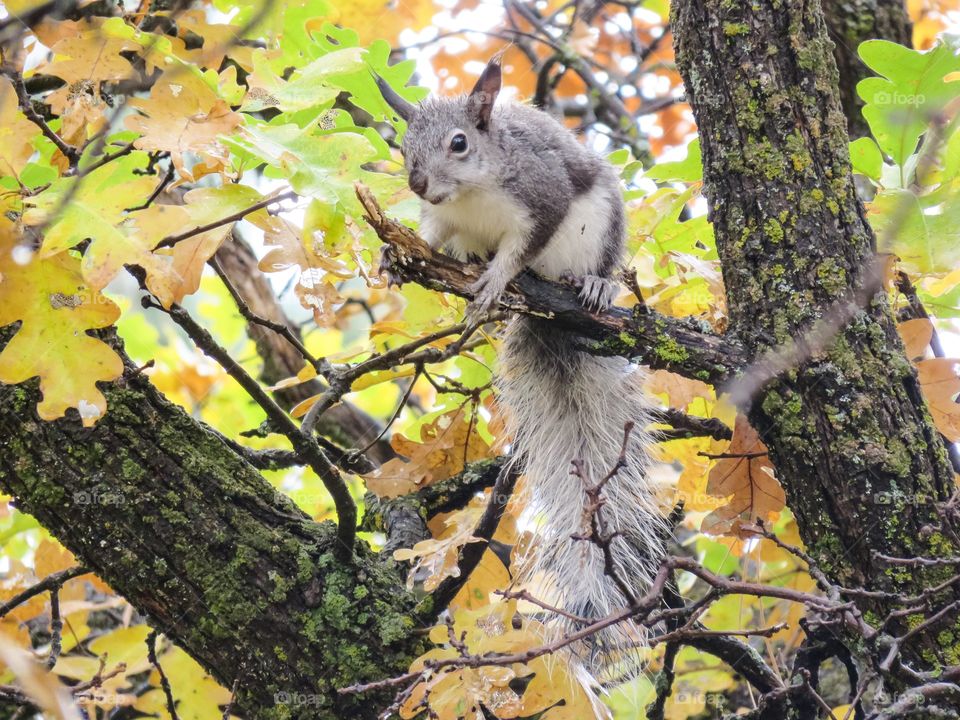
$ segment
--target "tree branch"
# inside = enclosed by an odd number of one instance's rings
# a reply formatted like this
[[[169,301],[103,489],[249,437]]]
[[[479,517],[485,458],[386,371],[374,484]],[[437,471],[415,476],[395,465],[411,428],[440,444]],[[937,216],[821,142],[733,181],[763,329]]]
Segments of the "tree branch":
[[[302,432],[289,416],[273,401],[262,387],[239,366],[221,345],[180,306],[175,304],[168,310],[159,305],[153,306],[167,313],[187,334],[203,352],[218,362],[224,369],[264,411],[274,427],[286,436],[299,456],[303,458],[318,475],[334,501],[338,518],[338,534],[340,545],[336,552],[340,559],[348,560],[353,550],[357,520],[357,508],[346,484],[339,472],[321,448],[311,433]]]
[[[57,133],[52,130],[44,119],[34,108],[30,97],[25,86],[23,78],[20,73],[5,67],[3,71],[11,81],[17,96],[20,108],[26,117],[40,129],[44,136],[48,138],[60,151],[68,161],[71,167],[75,167],[80,157],[80,150],[66,143]]]
[[[685,376],[716,384],[724,382],[746,361],[743,351],[735,342],[715,334],[691,319],[678,320],[641,308],[630,311],[616,307],[601,315],[591,313],[582,307],[573,289],[524,273],[510,284],[500,303],[502,309],[552,319],[558,326],[585,337],[583,350],[602,355],[623,355],[657,368],[666,369]],[[368,189],[358,184],[357,194],[366,211],[366,219],[390,249],[384,261],[395,278],[472,299],[471,285],[479,279],[484,266],[464,263],[432,251],[412,230],[388,218]]]
[[[164,398],[127,359],[124,378],[103,387],[109,410],[93,428],[83,428],[75,410],[56,422],[41,421],[34,412],[40,394],[37,381],[0,386],[0,485],[86,565],[150,619],[150,624],[192,655],[226,687],[242,676],[235,705],[237,713],[253,719],[277,715],[277,697],[311,697],[311,705],[291,705],[282,711],[301,720],[332,720],[345,717],[372,720],[389,698],[352,700],[334,694],[337,683],[370,681],[385,672],[403,672],[423,649],[424,639],[413,633],[415,598],[404,590],[400,574],[358,541],[349,564],[338,560],[333,551],[340,545],[333,522],[315,523],[222,442],[218,435]],[[88,501],[107,492],[119,500],[108,504]],[[10,339],[13,328],[0,329],[0,347]],[[41,581],[41,588],[61,580],[62,576]]]

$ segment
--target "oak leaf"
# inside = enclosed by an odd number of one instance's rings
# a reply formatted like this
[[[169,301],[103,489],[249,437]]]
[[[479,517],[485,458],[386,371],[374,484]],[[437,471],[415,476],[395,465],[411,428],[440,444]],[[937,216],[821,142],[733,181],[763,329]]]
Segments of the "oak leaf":
[[[46,258],[74,247],[87,238],[91,238],[94,244],[103,243],[104,249],[122,246],[129,242],[120,224],[126,216],[126,208],[142,203],[156,186],[156,177],[134,174],[146,166],[147,158],[141,153],[131,153],[95,170],[82,178],[71,177],[59,178],[41,193],[24,201],[27,206],[23,219],[26,224],[46,227],[40,257]],[[97,289],[103,288],[123,265],[115,261],[118,255],[129,255],[129,251],[123,252],[113,249],[108,256],[92,260],[85,258],[85,280]]]
[[[727,499],[727,503],[713,511],[704,520],[700,530],[713,534],[738,534],[740,524],[755,522],[756,518],[767,522],[785,507],[785,496],[782,488],[774,475],[774,469],[766,454],[766,448],[755,431],[744,416],[739,415],[735,422],[734,433],[725,457],[718,459],[708,478],[707,491],[711,495]]]
[[[196,177],[185,165],[184,154],[190,152],[200,155],[206,165],[220,172],[226,172],[229,162],[229,154],[219,141],[220,136],[230,132],[240,125],[242,116],[232,111],[203,78],[190,71],[169,72],[154,84],[149,98],[128,100],[128,104],[138,109],[142,114],[128,117],[125,122],[126,127],[142,135],[135,142],[135,148],[151,151],[168,151],[176,169],[182,178],[192,182]]]
[[[408,577],[408,588],[412,589],[417,579],[423,579],[423,587],[429,593],[448,577],[458,577],[460,573],[458,562],[459,552],[465,544],[483,541],[473,536],[473,532],[488,502],[487,495],[474,498],[466,507],[449,515],[444,522],[445,528],[438,537],[419,542],[412,548],[402,548],[394,551],[394,559],[398,561],[415,561]]]
[[[62,78],[69,87],[82,82],[88,82],[97,84],[101,81],[117,81],[132,77],[133,69],[130,63],[121,53],[140,49],[140,45],[127,38],[112,36],[104,32],[99,23],[83,24],[88,28],[75,35],[64,37],[56,42],[51,49],[54,57],[53,61],[42,68],[43,73]]]
[[[259,268],[265,272],[277,272],[296,267],[299,271],[295,291],[302,307],[311,311],[316,324],[321,327],[330,327],[336,320],[335,309],[344,302],[333,282],[337,278],[353,277],[353,272],[344,263],[327,253],[322,233],[306,233],[287,219],[263,213],[249,219],[264,231],[264,244],[270,248],[259,264]]]
[[[96,386],[97,382],[115,380],[123,372],[121,358],[103,342],[87,334],[87,330],[107,327],[116,321],[121,311],[114,303],[86,284],[81,275],[80,260],[65,252],[45,258],[35,254],[28,262],[20,262],[24,248],[16,248],[16,236],[8,227],[0,230],[0,327],[22,320],[21,327],[0,353],[0,382],[15,384],[39,375],[42,396],[36,410],[43,420],[61,418],[69,407],[77,408],[84,426],[91,426],[106,410],[106,399]]]
[[[420,428],[420,441],[411,440],[399,434],[392,436],[391,445],[400,457],[392,459],[365,478],[368,489],[383,498],[391,498],[410,493],[456,474],[463,469],[465,462],[473,462],[489,455],[489,447],[476,431],[476,425],[462,408],[443,414]]]

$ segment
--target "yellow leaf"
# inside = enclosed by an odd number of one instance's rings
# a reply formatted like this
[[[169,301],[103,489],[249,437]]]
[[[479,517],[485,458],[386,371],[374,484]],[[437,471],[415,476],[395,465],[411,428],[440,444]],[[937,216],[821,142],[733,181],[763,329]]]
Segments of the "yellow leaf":
[[[128,39],[109,36],[98,26],[100,22],[85,26],[91,28],[77,34],[60,39],[51,49],[55,60],[43,69],[43,73],[60,77],[70,86],[85,82],[94,87],[102,81],[127,79],[133,77],[133,69],[129,61],[119,53],[141,49],[138,44]]]
[[[146,640],[152,629],[146,625],[135,625],[130,627],[122,627],[111,631],[88,643],[88,649],[97,656],[107,655],[109,665],[126,664],[126,672],[131,675],[144,671],[151,666],[148,659]]]
[[[589,690],[584,687],[579,678],[570,674],[565,663],[542,657],[534,660],[527,665],[533,673],[533,677],[523,694],[521,716],[526,717],[532,716],[547,710],[542,720],[588,720],[592,718],[609,718],[609,710],[596,700]]]
[[[6,76],[0,76],[0,175],[18,176],[34,153],[31,141],[38,133],[39,129],[25,117],[19,109],[18,100],[12,84]]]
[[[135,142],[135,148],[151,151],[168,151],[178,172],[186,180],[194,180],[194,174],[184,166],[184,153],[198,153],[210,170],[225,171],[229,163],[229,154],[218,140],[221,135],[231,132],[241,123],[241,116],[230,108],[200,76],[180,70],[166,74],[153,85],[149,98],[128,100],[128,104],[138,109],[143,114],[130,116],[125,121],[126,127],[142,135]]]
[[[411,0],[397,4],[384,0],[357,0],[347,3],[335,3],[329,16],[308,22],[307,26],[309,30],[319,30],[322,24],[329,21],[350,29],[358,33],[362,45],[378,39],[385,39],[389,42],[396,40],[400,32],[408,28],[422,28],[429,25],[433,15],[439,10],[432,0]]]
[[[416,369],[410,365],[392,370],[378,371],[367,373],[359,378],[351,384],[351,391],[355,392],[366,389],[370,387],[397,379],[411,376],[415,373]]]
[[[25,14],[45,4],[45,0],[5,0],[4,5],[9,15],[15,17]]]
[[[120,357],[103,342],[87,334],[87,330],[107,327],[119,318],[119,308],[111,301],[87,286],[81,277],[78,259],[64,253],[45,259],[35,256],[22,264],[18,261],[26,248],[16,248],[13,232],[3,235],[4,228],[0,229],[0,327],[21,320],[21,327],[0,354],[0,382],[16,384],[38,375],[43,396],[37,408],[40,417],[46,420],[62,417],[68,408],[78,408],[84,426],[91,426],[106,410],[106,399],[95,384],[118,379],[123,369]]]
[[[50,225],[46,228],[40,254],[44,258],[71,248],[87,238],[95,239],[93,244],[103,243],[99,261],[84,260],[94,279],[88,278],[89,283],[101,282],[101,288],[117,273],[118,267],[104,268],[104,262],[115,262],[119,255],[108,251],[113,244],[126,245],[132,242],[119,224],[127,215],[125,210],[144,201],[156,186],[156,178],[150,175],[134,174],[146,166],[148,158],[139,152],[118,159],[90,173],[80,180],[73,178],[60,178],[43,192],[27,200],[29,208],[24,215],[24,222],[29,225]],[[128,249],[122,255],[132,255],[139,251]]]
[[[170,683],[176,701],[178,714],[181,720],[221,720],[223,713],[219,706],[226,705],[230,700],[231,692],[217,683],[201,666],[181,649],[175,646],[170,648],[158,658]],[[159,678],[155,670],[150,680],[159,685]]]
[[[44,717],[60,720],[79,720],[80,716],[67,691],[60,683],[55,674],[47,671],[33,659],[29,653],[18,646],[12,639],[5,635],[0,635],[0,660],[15,674],[20,688],[44,713]]]
[[[937,297],[953,289],[960,281],[960,268],[952,271],[942,278],[924,278],[924,286],[931,295]]]
[[[72,553],[58,543],[48,539],[44,539],[37,548],[35,556],[35,572],[38,577],[44,577],[53,573],[73,567],[78,564]]]
[[[307,382],[316,378],[317,374],[315,367],[309,364],[305,364],[303,368],[293,377],[285,378],[268,388],[271,392],[283,389]]]

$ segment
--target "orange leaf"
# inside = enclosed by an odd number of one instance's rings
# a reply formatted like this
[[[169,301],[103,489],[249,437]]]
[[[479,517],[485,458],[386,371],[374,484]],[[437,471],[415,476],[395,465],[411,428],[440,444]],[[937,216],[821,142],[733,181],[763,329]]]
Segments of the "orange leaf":
[[[960,441],[960,406],[955,399],[960,390],[960,378],[957,373],[960,368],[960,360],[948,358],[921,360],[917,365],[919,379],[924,396],[930,408],[934,423],[939,431],[951,442]]]
[[[897,329],[904,343],[907,356],[914,363],[923,358],[930,344],[934,330],[933,323],[927,318],[918,318],[899,323]]]
[[[728,499],[727,504],[713,511],[704,519],[701,530],[713,534],[736,534],[741,523],[749,523],[759,519],[768,521],[785,506],[784,492],[775,477],[773,467],[765,454],[767,449],[744,416],[740,415],[736,420],[733,438],[725,455],[731,456],[719,459],[708,477],[707,493]]]
[[[393,458],[368,476],[364,476],[368,489],[383,498],[392,498],[413,492],[436,482],[449,478],[462,470],[465,462],[472,462],[489,455],[489,447],[477,432],[476,423],[470,421],[470,417],[462,407],[451,412],[441,415],[431,422],[422,426],[420,442],[408,439],[398,434],[393,436],[391,443],[398,454],[409,459]]]
[[[136,148],[151,151],[169,151],[176,169],[185,180],[194,180],[194,175],[184,165],[184,153],[191,152],[199,154],[210,167],[225,171],[229,162],[229,153],[218,141],[220,135],[230,132],[241,123],[241,115],[230,110],[228,106],[202,78],[188,72],[179,71],[160,78],[153,86],[149,98],[128,100],[128,104],[140,110],[142,114],[128,117],[125,121],[126,127],[142,135],[135,142]]]

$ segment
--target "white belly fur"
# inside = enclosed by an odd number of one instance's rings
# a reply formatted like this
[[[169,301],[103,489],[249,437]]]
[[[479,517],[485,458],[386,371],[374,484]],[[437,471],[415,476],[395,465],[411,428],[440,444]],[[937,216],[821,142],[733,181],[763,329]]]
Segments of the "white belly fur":
[[[425,206],[426,220],[429,225],[446,226],[454,233],[446,246],[459,259],[465,259],[472,254],[485,259],[497,251],[504,237],[516,237],[529,234],[532,229],[533,222],[527,210],[503,194],[473,190],[447,203]],[[610,188],[598,185],[572,203],[566,216],[546,246],[530,264],[531,269],[545,277],[557,280],[566,271],[580,276],[595,273],[598,260],[601,256],[609,219],[605,210],[611,203]]]
[[[603,253],[605,235],[608,230],[609,218],[606,209],[611,205],[610,188],[597,185],[587,193],[578,197],[571,205],[565,218],[547,245],[530,265],[535,272],[547,278],[558,279],[565,271],[577,276],[593,274],[597,271],[597,264]]]
[[[505,195],[483,191],[470,191],[450,202],[428,207],[427,211],[441,223],[453,231],[453,236],[447,245],[457,257],[464,259],[471,254],[486,259],[497,251],[504,237],[517,237],[529,234],[533,224],[527,210]]]

